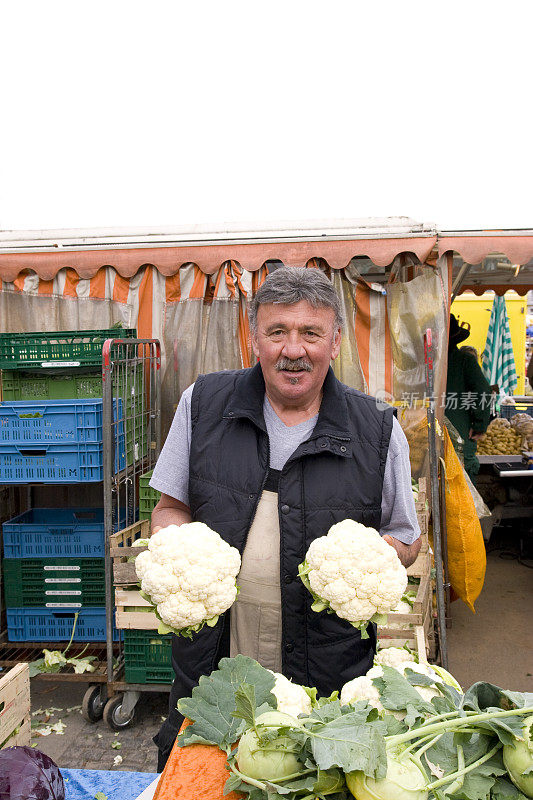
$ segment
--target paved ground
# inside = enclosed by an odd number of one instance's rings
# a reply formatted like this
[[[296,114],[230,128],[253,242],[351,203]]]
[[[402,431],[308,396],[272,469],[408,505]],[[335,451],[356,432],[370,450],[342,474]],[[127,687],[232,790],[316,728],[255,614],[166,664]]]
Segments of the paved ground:
[[[515,561],[500,559],[497,552],[489,555],[485,587],[476,605],[478,611],[474,616],[460,600],[452,605],[452,626],[448,633],[450,660],[450,669],[463,686],[467,687],[477,680],[486,680],[508,688],[533,691],[533,627],[530,622],[533,605],[533,572]],[[138,715],[136,724],[117,735],[102,721],[95,724],[87,723],[76,706],[80,706],[87,684],[51,682],[34,679],[31,686],[32,711],[54,707],[63,709],[53,712],[49,720],[42,712],[33,716],[33,722],[53,723],[61,719],[66,726],[64,735],[51,734],[45,737],[35,734],[32,740],[40,750],[50,755],[61,768],[110,769],[156,772],[157,751],[151,740],[166,713],[168,695],[145,693],[137,705]],[[122,763],[114,767],[114,758],[122,755]],[[112,744],[119,742],[121,749],[113,749]]]
[[[82,717],[80,707],[88,683],[65,683],[44,681],[36,678],[31,683],[32,726],[33,724],[32,742],[38,749],[47,754],[61,767],[107,770],[112,769],[145,772],[157,772],[157,750],[151,739],[158,730],[167,709],[168,694],[144,693],[137,706],[137,716],[135,724],[117,734],[102,720],[94,724],[89,723]],[[39,735],[38,730],[54,724],[61,720],[66,726],[63,735],[52,733],[46,736]],[[122,756],[122,762],[114,766],[115,756]],[[45,709],[53,709],[48,715]]]
[[[484,680],[505,688],[533,692],[533,626],[531,621],[533,606],[533,570],[515,560],[500,558],[500,551],[488,554],[487,571],[484,588],[477,602],[475,615],[460,601],[453,602],[451,607],[452,627],[448,631],[450,670],[465,688],[478,680]]]

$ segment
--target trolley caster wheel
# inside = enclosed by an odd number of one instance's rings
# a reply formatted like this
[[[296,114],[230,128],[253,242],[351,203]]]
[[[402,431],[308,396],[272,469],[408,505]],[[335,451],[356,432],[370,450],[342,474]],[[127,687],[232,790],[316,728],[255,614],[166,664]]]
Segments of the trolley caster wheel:
[[[87,690],[84,695],[82,703],[82,714],[85,719],[92,723],[99,721],[103,717],[106,700],[102,698],[100,685],[92,685]]]
[[[123,695],[119,694],[110,698],[105,705],[103,712],[103,719],[112,730],[117,731],[121,731],[129,727],[134,723],[135,717],[135,707],[131,709],[127,715],[122,714],[123,699]]]

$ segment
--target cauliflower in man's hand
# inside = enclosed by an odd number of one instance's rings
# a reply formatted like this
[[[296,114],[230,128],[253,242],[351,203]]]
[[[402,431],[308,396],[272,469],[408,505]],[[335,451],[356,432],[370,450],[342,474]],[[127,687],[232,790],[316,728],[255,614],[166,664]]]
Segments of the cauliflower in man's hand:
[[[159,627],[159,633],[173,632],[190,638],[205,625],[214,626],[219,616],[233,604],[237,595],[236,577],[240,569],[241,561],[239,551],[227,543],[204,523],[192,522],[180,526],[172,525],[161,529],[148,540],[148,550],[141,552],[135,559],[136,573],[141,582],[141,593],[155,608],[155,613],[162,623]]]
[[[368,638],[366,627],[369,621],[383,624],[385,615],[397,605],[407,586],[407,574],[394,548],[384,541],[377,530],[348,519],[332,526],[327,535],[314,540],[309,547],[304,563],[299,566],[299,576],[314,598],[312,609],[318,612],[325,610],[335,613],[361,630],[362,638]]]

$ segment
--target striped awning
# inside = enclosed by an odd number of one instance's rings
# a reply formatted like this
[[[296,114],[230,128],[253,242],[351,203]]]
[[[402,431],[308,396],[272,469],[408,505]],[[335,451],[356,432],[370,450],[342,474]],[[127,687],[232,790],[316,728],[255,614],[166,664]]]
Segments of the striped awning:
[[[195,263],[205,274],[215,274],[226,261],[236,261],[243,269],[250,272],[257,271],[268,261],[280,261],[286,265],[304,267],[312,259],[322,259],[333,269],[344,269],[355,256],[366,256],[379,267],[390,265],[399,253],[414,253],[421,262],[426,262],[436,243],[436,236],[420,236],[416,237],[348,239],[319,241],[309,241],[211,244],[150,247],[74,250],[59,249],[42,252],[0,252],[0,279],[10,282],[15,280],[22,271],[31,270],[41,279],[52,280],[60,270],[69,269],[85,280],[92,278],[104,267],[111,267],[123,278],[130,278],[146,265],[154,266],[164,277],[175,275],[185,263]]]
[[[512,264],[519,265],[524,265],[533,259],[533,231],[523,232],[504,231],[494,232],[478,231],[480,232],[450,233],[438,233],[438,252],[440,256],[453,252],[459,254],[467,264],[479,264],[488,256],[495,253],[502,254],[507,257]]]

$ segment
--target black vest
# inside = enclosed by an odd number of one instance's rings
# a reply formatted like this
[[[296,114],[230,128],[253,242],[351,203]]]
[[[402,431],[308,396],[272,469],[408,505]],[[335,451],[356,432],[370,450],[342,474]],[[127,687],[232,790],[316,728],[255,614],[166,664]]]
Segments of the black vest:
[[[297,683],[318,688],[319,695],[326,695],[371,668],[375,644],[375,631],[370,629],[370,639],[362,640],[359,631],[335,615],[311,611],[312,598],[297,576],[298,567],[313,539],[325,535],[333,524],[349,517],[376,529],[380,528],[383,478],[393,420],[392,409],[379,410],[374,399],[338,382],[330,368],[324,382],[323,397],[317,423],[309,439],[300,445],[286,463],[279,478],[278,501],[280,532],[280,573],[282,604],[282,645],[283,673]],[[255,368],[202,375],[197,379],[192,397],[192,437],[190,453],[189,500],[193,520],[206,523],[242,554],[269,468],[269,443],[263,415],[265,385],[259,364]],[[173,696],[187,696],[202,674],[210,674],[222,656],[228,655],[229,611],[214,628],[206,627],[191,640],[173,636],[173,663],[176,674]]]

